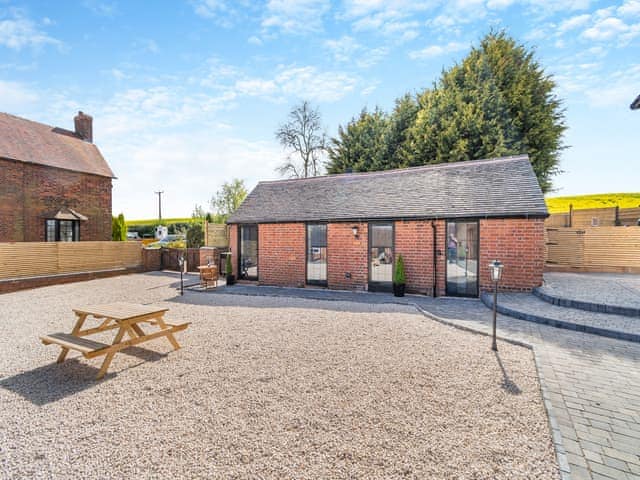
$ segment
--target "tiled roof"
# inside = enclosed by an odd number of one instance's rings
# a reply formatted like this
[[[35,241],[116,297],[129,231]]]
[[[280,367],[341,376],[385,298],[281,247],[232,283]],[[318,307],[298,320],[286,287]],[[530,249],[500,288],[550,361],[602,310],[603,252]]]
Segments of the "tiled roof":
[[[376,172],[345,174],[299,179],[260,182],[247,197],[235,213],[230,216],[228,223],[259,223],[305,221],[350,221],[371,219],[448,218],[475,217],[544,216],[548,214],[543,195],[527,155],[441,164]]]
[[[4,113],[0,113],[0,158],[9,159],[114,178],[114,174],[96,146],[83,140],[73,132],[59,128],[50,126]]]

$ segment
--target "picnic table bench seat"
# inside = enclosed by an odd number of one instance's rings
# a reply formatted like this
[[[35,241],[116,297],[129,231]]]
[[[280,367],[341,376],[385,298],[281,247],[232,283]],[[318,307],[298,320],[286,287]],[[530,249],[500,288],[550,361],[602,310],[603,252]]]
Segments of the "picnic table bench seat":
[[[42,343],[46,345],[55,344],[60,346],[62,350],[57,360],[59,364],[65,360],[67,353],[71,350],[79,351],[85,358],[92,358],[105,355],[105,359],[97,377],[99,379],[104,376],[115,354],[122,349],[161,337],[165,337],[175,349],[181,348],[173,334],[187,328],[191,323],[173,324],[165,322],[163,316],[168,309],[155,307],[148,305],[131,304],[119,302],[111,304],[82,308],[78,308],[73,310],[77,317],[76,323],[71,333],[56,333],[40,336]],[[85,338],[86,336],[107,331],[114,329],[119,329],[111,345]],[[101,323],[96,327],[82,329],[87,317],[92,317]],[[147,333],[140,327],[142,323],[158,327],[153,333]],[[124,340],[125,333],[130,339]]]

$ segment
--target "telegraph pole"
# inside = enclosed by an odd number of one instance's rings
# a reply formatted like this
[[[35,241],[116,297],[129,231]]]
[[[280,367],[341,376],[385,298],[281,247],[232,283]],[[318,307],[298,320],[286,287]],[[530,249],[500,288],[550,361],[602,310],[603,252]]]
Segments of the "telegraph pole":
[[[164,192],[162,191],[153,192],[158,195],[158,213],[159,223],[160,225],[162,221],[161,204],[162,206],[161,198],[163,197],[161,197]]]

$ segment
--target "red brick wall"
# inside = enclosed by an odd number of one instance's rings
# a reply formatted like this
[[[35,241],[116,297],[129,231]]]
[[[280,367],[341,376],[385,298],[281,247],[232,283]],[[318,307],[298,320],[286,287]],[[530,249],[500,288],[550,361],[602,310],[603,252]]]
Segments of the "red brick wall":
[[[112,183],[110,178],[58,169],[50,167],[0,159],[0,235],[0,241],[45,241],[44,225],[45,219],[55,214],[63,207],[71,208],[88,217],[88,220],[80,223],[80,240],[111,240],[112,192]]]
[[[506,264],[501,289],[513,291],[528,291],[541,284],[544,262],[544,219],[490,219],[480,221],[480,288],[485,291],[491,288],[487,265],[494,257]],[[259,282],[266,285],[300,286],[305,285],[305,223],[290,223],[286,224],[260,224],[259,229]],[[368,223],[346,223],[329,223],[327,228],[328,288],[360,290],[368,289]],[[395,221],[395,254],[404,256],[408,291],[431,295],[433,282],[433,233],[430,221]],[[437,272],[437,296],[445,295],[446,261],[446,232],[444,219],[435,222],[436,230]],[[237,226],[233,224],[230,229],[234,273],[237,269]],[[353,225],[358,225],[358,238],[354,238],[352,230]]]
[[[329,223],[327,229],[327,272],[329,288],[355,290],[365,290],[368,286],[368,223]],[[354,237],[352,229],[353,225],[358,227],[358,238]],[[346,278],[346,274],[350,274],[350,278]]]
[[[407,289],[409,293],[433,294],[433,230],[431,221],[395,221],[395,258],[402,253],[405,266]],[[436,269],[437,277],[437,295],[443,295],[445,290],[445,255],[438,255]],[[441,220],[433,221],[436,227],[436,242],[437,248],[443,253],[444,243],[445,222]]]
[[[544,219],[489,219],[480,221],[480,263],[479,267],[481,291],[493,290],[493,285],[490,279],[488,264],[495,259],[500,260],[504,265],[500,289],[507,291],[529,291],[533,288],[542,284],[544,265]]]
[[[271,285],[301,287],[305,286],[305,223],[284,223],[282,224],[260,224],[258,228],[258,275],[260,284]]]

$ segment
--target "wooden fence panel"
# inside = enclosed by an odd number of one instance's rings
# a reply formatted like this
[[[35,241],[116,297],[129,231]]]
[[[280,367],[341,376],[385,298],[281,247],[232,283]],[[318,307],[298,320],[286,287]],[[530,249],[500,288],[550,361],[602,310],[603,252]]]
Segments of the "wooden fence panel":
[[[640,273],[640,227],[594,227],[581,229],[569,228],[547,229],[546,246],[546,264],[548,269],[559,269],[590,272],[617,272]]]
[[[53,275],[83,272],[92,272],[123,268],[137,268],[142,266],[142,245],[138,242],[114,242],[88,241],[86,242],[30,242],[0,243],[0,279]]]
[[[229,233],[227,225],[223,224],[209,223],[205,223],[205,246],[214,247],[224,249],[228,248],[229,244]]]
[[[640,207],[636,208],[628,208],[619,210],[619,220],[622,225],[631,226],[637,226],[640,219]]]

